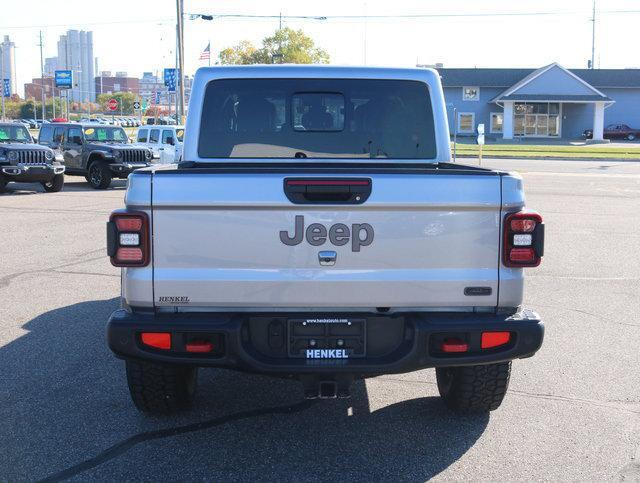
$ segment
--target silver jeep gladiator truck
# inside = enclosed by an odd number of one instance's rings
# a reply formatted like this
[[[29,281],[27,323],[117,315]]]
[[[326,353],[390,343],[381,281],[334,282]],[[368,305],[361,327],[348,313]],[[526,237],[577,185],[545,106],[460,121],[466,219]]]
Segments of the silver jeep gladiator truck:
[[[122,267],[122,308],[111,314],[106,335],[112,352],[125,360],[129,389],[136,407],[147,412],[166,413],[186,406],[193,400],[198,367],[220,367],[300,379],[306,398],[348,397],[353,379],[435,367],[440,395],[447,406],[459,412],[486,412],[498,408],[506,394],[512,360],[531,356],[541,347],[544,329],[538,314],[522,307],[525,268],[539,265],[543,252],[544,225],[539,214],[526,209],[522,181],[519,175],[451,163],[448,127],[442,89],[437,72],[427,69],[386,69],[315,66],[246,66],[202,68],[195,75],[185,133],[183,162],[138,170],[130,175],[124,210],[113,212],[107,225],[108,254],[114,266]]]

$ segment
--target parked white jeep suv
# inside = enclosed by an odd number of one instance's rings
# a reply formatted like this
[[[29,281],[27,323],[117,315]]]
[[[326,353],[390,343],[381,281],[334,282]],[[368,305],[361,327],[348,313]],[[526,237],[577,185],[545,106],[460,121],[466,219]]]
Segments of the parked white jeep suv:
[[[513,174],[451,163],[445,106],[439,76],[430,69],[386,69],[310,66],[204,67],[194,76],[182,163],[139,170],[130,175],[125,209],[113,213],[107,226],[110,262],[122,268],[122,308],[113,313],[108,324],[108,342],[114,353],[125,360],[129,387],[135,405],[145,412],[168,412],[185,406],[193,399],[198,367],[220,367],[300,378],[307,398],[347,397],[353,379],[436,367],[439,392],[448,406],[458,411],[491,411],[500,405],[507,390],[512,359],[531,357],[542,345],[544,327],[537,313],[521,308],[525,268],[539,265],[543,252],[543,225],[540,215],[526,209],[521,177]]]
[[[183,147],[184,127],[168,125],[164,126],[147,126],[138,127],[136,138],[138,143],[144,145],[152,150],[155,156],[160,164],[169,164],[179,162],[181,159]]]

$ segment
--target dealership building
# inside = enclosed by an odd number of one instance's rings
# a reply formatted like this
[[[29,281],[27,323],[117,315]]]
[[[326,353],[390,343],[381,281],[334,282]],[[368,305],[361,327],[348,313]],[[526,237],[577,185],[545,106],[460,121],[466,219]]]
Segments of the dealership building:
[[[479,124],[484,124],[486,137],[498,139],[531,138],[566,139],[580,138],[585,129],[593,129],[593,140],[602,140],[604,127],[611,124],[624,124],[640,128],[640,69],[568,69],[555,63],[536,69],[482,68],[437,68],[442,79],[451,132],[460,135],[475,135]]]

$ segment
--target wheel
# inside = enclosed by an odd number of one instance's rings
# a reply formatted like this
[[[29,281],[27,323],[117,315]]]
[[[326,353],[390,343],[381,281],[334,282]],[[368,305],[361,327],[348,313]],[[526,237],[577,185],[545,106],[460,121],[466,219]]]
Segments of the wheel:
[[[61,191],[64,185],[64,174],[58,174],[53,177],[49,182],[42,183],[43,188],[47,192],[57,192]]]
[[[501,363],[471,366],[436,368],[436,374],[438,390],[446,406],[459,413],[484,413],[495,410],[500,406],[507,391],[510,375],[511,361]]]
[[[88,175],[88,181],[91,187],[95,189],[104,189],[108,188],[111,182],[112,175],[109,169],[102,163],[98,162],[95,162],[90,165]]]
[[[2,193],[6,191],[6,186],[8,182],[1,174],[0,177],[0,193]]]
[[[131,397],[136,407],[141,411],[154,414],[168,414],[187,407],[193,402],[197,383],[197,368],[173,365],[126,360],[127,381]]]
[[[636,139],[636,135],[632,133],[629,133],[626,137],[627,140],[632,141]]]

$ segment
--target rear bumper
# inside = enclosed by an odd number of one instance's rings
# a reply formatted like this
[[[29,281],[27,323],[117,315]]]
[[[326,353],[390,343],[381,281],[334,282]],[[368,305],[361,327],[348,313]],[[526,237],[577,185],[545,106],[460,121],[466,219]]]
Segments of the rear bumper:
[[[393,336],[397,342],[390,349],[374,355],[369,352],[365,357],[340,359],[316,359],[294,358],[283,355],[278,357],[265,353],[266,340],[255,326],[255,318],[263,317],[267,320],[307,317],[311,314],[254,314],[240,313],[146,314],[117,310],[110,317],[107,328],[107,339],[110,348],[118,357],[166,363],[230,368],[259,373],[291,375],[344,373],[363,376],[392,373],[404,373],[424,368],[486,364],[530,357],[542,346],[545,327],[537,314],[526,309],[512,315],[456,313],[406,313],[383,317],[376,315],[375,330],[369,330],[366,337],[371,339],[369,347],[381,347],[393,334],[384,332],[385,323],[395,327]],[[140,339],[141,332],[170,332],[173,346],[169,350],[155,349],[143,345]],[[483,350],[480,346],[481,333],[487,331],[510,331],[511,341],[504,346]],[[447,354],[439,351],[440,341],[444,336],[463,337],[469,344],[469,352]],[[185,341],[201,336],[213,341],[214,352],[206,354],[186,352]],[[331,314],[336,317],[368,318],[367,314]]]
[[[22,182],[49,182],[56,175],[65,173],[65,167],[61,165],[52,165],[33,166],[25,165],[4,165],[0,166],[0,173],[7,181]]]

